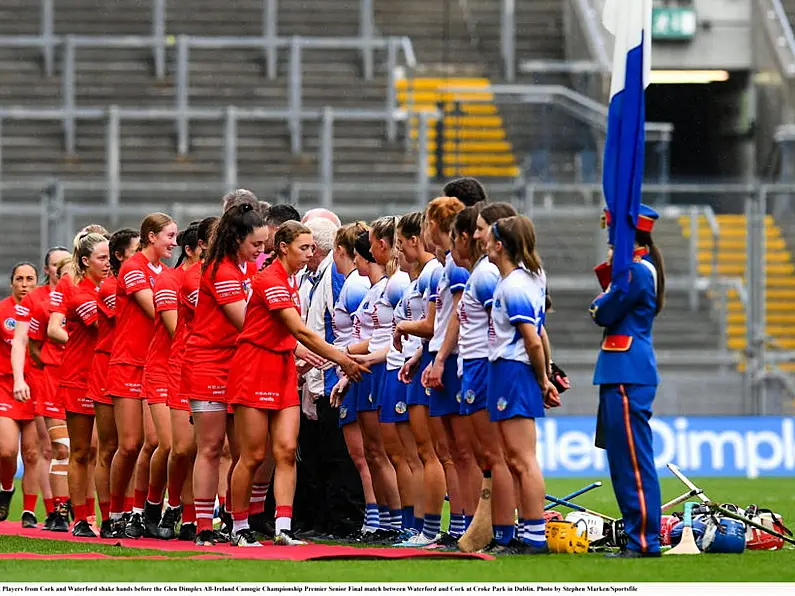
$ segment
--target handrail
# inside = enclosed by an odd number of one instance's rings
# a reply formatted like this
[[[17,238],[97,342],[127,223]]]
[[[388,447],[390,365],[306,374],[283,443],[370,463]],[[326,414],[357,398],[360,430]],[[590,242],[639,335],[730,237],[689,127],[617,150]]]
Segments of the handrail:
[[[597,12],[592,5],[590,0],[569,0],[573,9],[578,16],[581,24],[584,26],[586,41],[589,47],[589,52],[600,67],[602,72],[607,73],[612,71],[612,64],[606,47],[604,43],[604,37],[600,30],[600,26],[597,20]]]
[[[780,0],[767,0],[771,3],[772,10],[780,25],[784,39],[791,55],[795,61],[795,37],[788,17]],[[791,77],[795,76],[795,64],[791,64],[787,69],[787,75]]]

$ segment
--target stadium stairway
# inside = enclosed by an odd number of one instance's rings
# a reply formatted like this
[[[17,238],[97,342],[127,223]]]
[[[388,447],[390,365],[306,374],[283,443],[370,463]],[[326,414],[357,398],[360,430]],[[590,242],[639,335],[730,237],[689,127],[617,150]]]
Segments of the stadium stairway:
[[[444,152],[443,161],[443,176],[448,177],[463,176],[486,177],[516,177],[519,173],[511,143],[507,140],[503,121],[494,102],[494,95],[488,90],[489,80],[484,78],[437,78],[400,79],[397,85],[397,98],[400,106],[407,109],[410,103],[416,111],[435,112],[441,104],[444,110],[443,125]],[[428,120],[429,127],[426,142],[430,162],[429,175],[434,177],[437,172],[438,118],[433,117]],[[418,139],[418,118],[413,118],[410,131],[412,139]]]
[[[795,350],[795,268],[790,251],[784,238],[781,229],[772,216],[767,215],[765,219],[767,244],[765,272],[766,278],[766,332],[781,349]],[[716,216],[720,227],[717,261],[719,275],[744,279],[746,274],[746,263],[747,223],[744,215],[724,214]],[[746,346],[746,318],[745,309],[736,291],[731,289],[728,296],[727,347],[732,350],[743,350]],[[699,221],[699,275],[708,276],[712,273],[712,258],[713,242],[706,220],[702,217]],[[680,221],[685,237],[689,237],[689,218],[685,216]],[[780,368],[787,372],[795,372],[795,363],[781,363]],[[715,295],[714,300],[719,300],[721,296]]]

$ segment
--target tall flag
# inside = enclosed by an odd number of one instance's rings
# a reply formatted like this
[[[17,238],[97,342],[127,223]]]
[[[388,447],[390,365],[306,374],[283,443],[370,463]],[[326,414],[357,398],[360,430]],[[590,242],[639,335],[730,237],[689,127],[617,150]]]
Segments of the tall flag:
[[[603,188],[612,226],[611,235],[614,239],[612,274],[612,286],[617,290],[627,292],[629,280],[629,268],[633,258],[635,227],[641,202],[641,190],[643,178],[645,145],[645,90],[649,83],[651,68],[651,42],[652,0],[606,0],[603,17],[603,24],[615,38],[605,151],[603,165]]]

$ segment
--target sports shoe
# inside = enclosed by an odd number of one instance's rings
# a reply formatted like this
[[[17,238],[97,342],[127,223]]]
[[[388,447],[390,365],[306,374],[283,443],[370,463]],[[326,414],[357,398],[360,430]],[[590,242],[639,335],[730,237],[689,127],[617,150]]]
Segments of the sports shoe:
[[[221,521],[221,525],[218,529],[219,532],[227,536],[227,543],[231,538],[233,523],[233,521],[230,513],[226,511],[225,505],[219,508],[219,514],[218,516]]]
[[[176,525],[181,520],[182,507],[181,505],[177,507],[167,507],[157,527],[157,536],[162,539],[167,540],[173,539],[177,537]]]
[[[249,525],[252,530],[268,539],[274,538],[275,533],[273,525],[269,522],[264,513],[260,513],[249,516]]]
[[[68,518],[71,522],[75,520],[74,516],[74,512],[71,500],[72,499],[68,499],[64,505],[66,509],[68,514]]]
[[[0,522],[5,521],[9,514],[10,503],[12,499],[15,492],[15,488],[10,491],[0,490]]]
[[[447,533],[442,532],[440,536],[435,543],[426,547],[428,549],[436,549],[445,552],[459,552],[458,539]]]
[[[397,538],[395,544],[405,542],[414,537],[420,534],[420,532],[414,528],[409,528],[401,531]]]
[[[126,526],[125,531],[126,537],[131,538],[141,538],[145,533],[145,528],[142,515],[138,513],[133,513],[130,518]]]
[[[144,537],[155,538],[159,538],[159,524],[161,520],[162,512],[162,504],[153,504],[146,501],[144,509],[143,521],[144,529]]]
[[[183,523],[180,528],[178,540],[183,541],[195,541],[196,537],[196,523]]]
[[[26,511],[22,513],[21,520],[21,524],[23,528],[32,529],[37,528],[37,520],[35,515],[32,512]]]
[[[96,535],[86,520],[79,520],[74,526],[72,532],[73,536],[87,538],[96,538]]]
[[[200,546],[215,546],[216,544],[215,532],[212,530],[204,530],[196,536],[194,541],[195,545]]]
[[[484,548],[484,552],[495,556],[514,555],[520,555],[525,554],[525,544],[514,537],[508,544],[502,545],[495,542],[493,547],[489,544],[488,551]]]
[[[231,542],[233,546],[248,547],[261,547],[262,545],[256,538],[255,533],[248,527],[237,532],[233,532]]]
[[[442,537],[439,535],[432,539],[427,537],[422,533],[419,534],[401,543],[395,544],[396,547],[417,548],[424,548],[434,544]]]
[[[213,530],[216,542],[224,544],[231,542],[231,535],[221,530]]]
[[[109,539],[114,538],[113,523],[111,519],[106,519],[102,521],[100,528],[100,537],[104,539]]]
[[[396,541],[400,534],[400,530],[388,529],[379,529],[373,532],[369,532],[364,535],[361,542],[365,544],[382,545],[392,545]]]
[[[290,532],[286,530],[282,530],[275,536],[274,541],[274,545],[281,546],[294,546],[305,545],[308,543],[298,539]]]
[[[54,512],[55,516],[52,524],[51,531],[56,532],[69,532],[69,512],[65,503],[60,503],[56,508]]]
[[[42,530],[51,531],[53,527],[54,522],[58,514],[54,509],[53,511],[48,514],[42,527]]]

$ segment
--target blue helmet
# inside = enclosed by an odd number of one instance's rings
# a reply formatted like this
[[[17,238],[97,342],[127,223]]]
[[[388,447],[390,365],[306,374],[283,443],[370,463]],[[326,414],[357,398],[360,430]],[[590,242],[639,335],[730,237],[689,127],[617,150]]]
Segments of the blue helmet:
[[[746,525],[741,521],[729,518],[709,518],[706,523],[706,528],[702,539],[703,551],[709,553],[726,553],[739,554],[744,552],[746,544]]]
[[[706,529],[705,517],[700,516],[692,518],[692,531],[698,548],[703,551],[702,544],[704,533]],[[680,521],[671,529],[670,536],[670,543],[672,547],[679,544],[684,526],[684,521]]]

